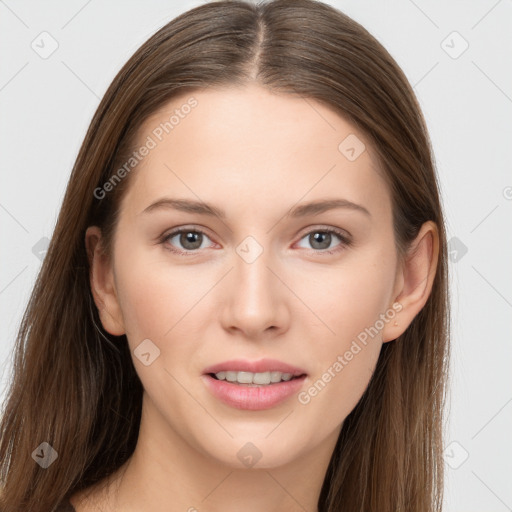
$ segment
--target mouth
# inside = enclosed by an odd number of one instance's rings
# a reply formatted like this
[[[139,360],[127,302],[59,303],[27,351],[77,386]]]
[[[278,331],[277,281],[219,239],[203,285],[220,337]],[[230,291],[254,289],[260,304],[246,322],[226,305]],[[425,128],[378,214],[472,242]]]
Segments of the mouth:
[[[243,360],[239,359],[223,362],[206,368],[203,372],[202,378],[205,385],[214,397],[231,407],[251,411],[259,411],[271,409],[285,403],[302,389],[308,376],[305,370],[274,359],[264,359],[257,361]]]
[[[305,374],[291,377],[287,380],[280,379],[278,382],[271,382],[267,384],[260,384],[241,382],[235,381],[231,382],[225,379],[220,380],[215,373],[209,373],[202,376],[205,385],[212,395],[225,404],[233,408],[251,411],[259,411],[271,409],[285,403],[289,400],[301,390],[307,377]],[[246,372],[232,372],[238,375]],[[247,378],[242,375],[242,379]]]

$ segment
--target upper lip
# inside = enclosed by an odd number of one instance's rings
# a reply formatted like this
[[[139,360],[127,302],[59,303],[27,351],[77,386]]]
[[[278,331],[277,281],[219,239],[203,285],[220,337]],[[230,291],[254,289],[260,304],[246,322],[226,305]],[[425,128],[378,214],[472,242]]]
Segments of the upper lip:
[[[240,359],[235,359],[219,363],[205,368],[203,372],[204,374],[217,373],[223,371],[243,371],[255,373],[259,373],[275,371],[292,374],[292,376],[300,376],[307,373],[306,371],[300,368],[275,359],[264,358],[257,361],[252,361]]]

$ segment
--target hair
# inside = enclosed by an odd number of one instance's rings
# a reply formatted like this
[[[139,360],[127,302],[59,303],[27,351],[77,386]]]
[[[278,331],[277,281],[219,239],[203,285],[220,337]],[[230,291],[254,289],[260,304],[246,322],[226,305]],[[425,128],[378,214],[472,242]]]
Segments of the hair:
[[[88,258],[83,237],[88,226],[97,225],[102,229],[105,252],[110,255],[121,199],[132,178],[128,175],[99,200],[95,191],[109,181],[134,149],[141,124],[172,99],[209,87],[243,86],[255,82],[271,91],[319,101],[353,124],[367,137],[378,158],[391,194],[397,254],[403,255],[425,221],[435,221],[439,235],[439,255],[432,289],[425,305],[398,339],[383,344],[374,373],[361,399],[344,421],[324,479],[318,503],[319,512],[406,512],[429,512],[442,510],[444,479],[442,453],[449,352],[449,314],[446,235],[432,148],[420,106],[406,77],[391,55],[366,29],[332,6],[313,0],[276,0],[258,4],[228,0],[207,3],[185,12],[161,28],[141,46],[116,75],[97,108],[75,162],[51,241],[21,322],[15,345],[11,380],[2,411],[0,453],[1,511],[52,512],[63,499],[105,478],[123,465],[135,450],[141,416],[143,388],[134,367],[126,336],[113,336],[103,329],[91,294]],[[34,462],[33,453],[42,442],[48,442],[58,454],[58,460],[45,470]]]

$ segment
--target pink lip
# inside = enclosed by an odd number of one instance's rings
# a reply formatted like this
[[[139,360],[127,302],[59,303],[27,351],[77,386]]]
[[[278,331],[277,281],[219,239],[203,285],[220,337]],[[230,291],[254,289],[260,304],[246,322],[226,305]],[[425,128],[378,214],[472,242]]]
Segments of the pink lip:
[[[294,376],[297,377],[307,373],[305,370],[274,359],[265,358],[258,361],[251,361],[239,359],[230,360],[213,365],[204,369],[203,374],[217,373],[223,371],[245,371],[255,373],[260,373],[270,371],[278,371],[284,373],[290,373]]]
[[[201,377],[209,390],[213,395],[226,404],[234,408],[254,411],[268,409],[278,405],[299,391],[307,377],[304,375],[295,379],[267,385],[259,386],[248,386],[230,383],[232,382],[218,380],[209,375],[202,375]]]

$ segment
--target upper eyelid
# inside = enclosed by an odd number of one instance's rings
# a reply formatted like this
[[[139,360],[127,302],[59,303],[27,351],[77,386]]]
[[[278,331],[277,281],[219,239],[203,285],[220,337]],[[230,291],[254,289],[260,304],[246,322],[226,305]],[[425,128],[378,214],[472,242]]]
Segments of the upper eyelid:
[[[168,232],[163,234],[161,238],[164,239],[164,240],[174,236],[183,232],[199,232],[206,235],[207,236],[211,239],[213,237],[211,237],[206,229],[202,227],[193,226],[193,227],[186,226],[184,227],[178,227],[174,229],[172,229]]]

